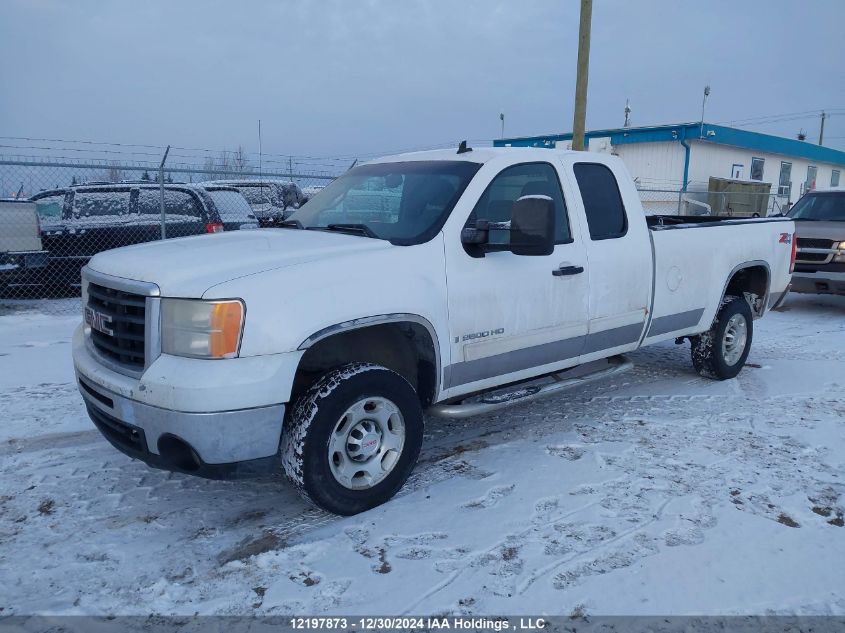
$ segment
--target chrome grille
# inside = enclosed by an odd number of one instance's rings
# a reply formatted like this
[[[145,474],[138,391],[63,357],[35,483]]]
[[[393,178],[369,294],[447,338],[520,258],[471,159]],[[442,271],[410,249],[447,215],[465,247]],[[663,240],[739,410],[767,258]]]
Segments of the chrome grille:
[[[824,239],[802,238],[799,237],[797,243],[798,248],[809,248],[828,249],[832,249],[835,242],[832,240]]]
[[[803,252],[799,251],[796,261],[815,262],[825,262],[832,256],[824,253],[813,253]]]
[[[99,353],[129,368],[143,370],[145,363],[145,338],[146,300],[145,296],[111,288],[94,283],[89,283],[87,291],[88,299],[85,311],[85,320],[91,329],[91,342]]]

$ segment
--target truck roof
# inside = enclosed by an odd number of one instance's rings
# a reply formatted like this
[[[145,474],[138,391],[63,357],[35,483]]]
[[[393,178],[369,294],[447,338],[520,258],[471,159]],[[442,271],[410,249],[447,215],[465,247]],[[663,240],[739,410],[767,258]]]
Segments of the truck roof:
[[[527,160],[548,160],[550,155],[572,153],[572,150],[565,150],[546,148],[498,147],[478,147],[458,155],[456,146],[455,148],[422,151],[405,153],[381,157],[367,162],[369,164],[386,162],[455,160],[479,163],[485,163],[493,159],[504,155],[511,156],[517,155]]]

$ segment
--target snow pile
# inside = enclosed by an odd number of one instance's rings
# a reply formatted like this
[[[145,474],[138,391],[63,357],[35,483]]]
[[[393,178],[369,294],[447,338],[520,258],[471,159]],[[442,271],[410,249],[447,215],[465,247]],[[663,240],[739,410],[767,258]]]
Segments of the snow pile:
[[[88,423],[73,383],[68,341],[76,320],[24,313],[0,316],[0,469],[0,613],[127,614],[165,613],[270,614],[406,613],[685,614],[845,614],[845,528],[845,298],[792,296],[781,310],[758,322],[749,363],[737,379],[719,383],[700,378],[692,371],[688,346],[661,345],[632,354],[637,369],[612,380],[496,414],[465,421],[429,420],[421,462],[408,484],[391,503],[357,517],[337,518],[305,505],[281,477],[255,482],[215,482],[153,470],[114,451]]]

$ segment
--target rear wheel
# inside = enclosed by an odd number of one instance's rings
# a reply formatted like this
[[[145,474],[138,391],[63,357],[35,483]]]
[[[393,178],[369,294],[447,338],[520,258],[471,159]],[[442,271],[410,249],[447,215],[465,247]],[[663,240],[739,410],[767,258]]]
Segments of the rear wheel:
[[[401,375],[376,364],[353,363],[327,373],[296,401],[287,418],[282,441],[282,459],[285,473],[304,496],[326,510],[343,515],[355,514],[384,503],[398,491],[407,479],[418,458],[423,436],[423,417],[421,405],[414,389]]]
[[[742,297],[728,296],[723,300],[715,321],[710,330],[690,339],[692,344],[691,353],[693,365],[698,373],[706,377],[723,380],[735,377],[743,367],[750,351],[753,332],[753,319],[749,303]]]

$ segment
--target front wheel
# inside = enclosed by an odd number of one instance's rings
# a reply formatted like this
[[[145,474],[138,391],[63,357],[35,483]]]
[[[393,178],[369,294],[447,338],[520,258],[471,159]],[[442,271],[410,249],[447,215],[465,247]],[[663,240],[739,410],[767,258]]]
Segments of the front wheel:
[[[421,405],[413,386],[399,374],[379,365],[363,363],[353,363],[331,371],[319,379],[297,400],[286,419],[282,442],[282,462],[286,475],[305,497],[324,509],[342,515],[356,514],[384,503],[398,491],[408,478],[417,460],[422,442],[424,422]]]
[[[691,353],[693,365],[697,372],[703,376],[719,380],[734,378],[743,367],[750,351],[753,332],[753,319],[749,303],[742,297],[727,296],[723,300],[716,318],[710,330],[690,339],[692,344]]]

